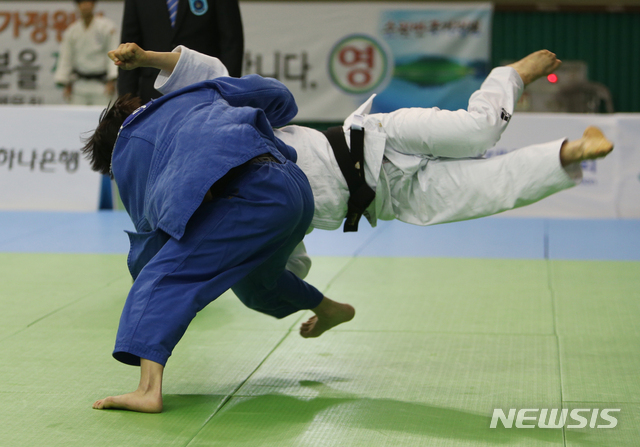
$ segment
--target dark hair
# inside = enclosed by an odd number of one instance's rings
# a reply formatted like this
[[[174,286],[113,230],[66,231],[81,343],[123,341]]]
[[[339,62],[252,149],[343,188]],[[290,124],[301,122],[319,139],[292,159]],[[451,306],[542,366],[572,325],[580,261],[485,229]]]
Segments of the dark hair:
[[[110,104],[102,113],[99,119],[99,123],[95,131],[92,136],[85,139],[85,145],[81,150],[91,164],[92,170],[105,174],[110,174],[111,160],[113,150],[120,128],[128,116],[141,106],[141,99],[130,94],[126,94],[118,98],[112,105]]]

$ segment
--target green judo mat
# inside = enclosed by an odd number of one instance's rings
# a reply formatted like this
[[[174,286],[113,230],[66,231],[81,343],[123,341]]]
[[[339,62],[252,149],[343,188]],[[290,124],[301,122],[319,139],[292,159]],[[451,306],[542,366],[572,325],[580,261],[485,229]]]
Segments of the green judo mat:
[[[311,315],[308,311],[278,321],[245,308],[229,291],[197,316],[166,366],[164,385],[165,411],[157,415],[90,408],[96,399],[135,390],[139,369],[118,363],[111,357],[118,321],[131,281],[122,255],[42,254],[0,253],[0,446],[361,446],[640,446],[640,262],[424,258],[315,258],[309,281],[330,297],[355,305],[356,318],[314,339],[302,339],[297,332],[299,324]],[[556,428],[540,428],[541,411],[574,414]]]

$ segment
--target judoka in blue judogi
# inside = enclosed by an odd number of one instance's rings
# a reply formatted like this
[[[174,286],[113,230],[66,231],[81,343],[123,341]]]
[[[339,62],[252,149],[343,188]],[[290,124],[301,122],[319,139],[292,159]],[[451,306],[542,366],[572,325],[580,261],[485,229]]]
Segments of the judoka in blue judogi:
[[[195,315],[229,288],[250,308],[280,319],[302,309],[312,309],[319,315],[324,311],[347,311],[348,320],[353,317],[353,308],[331,301],[315,288],[285,269],[288,257],[304,236],[313,216],[313,197],[307,178],[295,164],[296,152],[273,135],[272,127],[286,124],[298,111],[290,91],[277,81],[256,76],[240,78],[222,78],[192,85],[133,110],[138,104],[131,98],[121,98],[101,119],[100,125],[85,148],[95,170],[106,172],[105,161],[116,122],[120,128],[113,149],[110,169],[118,187],[124,205],[137,231],[129,234],[131,244],[128,265],[134,281],[122,313],[113,356],[125,364],[142,365],[140,386],[136,392],[101,400],[93,408],[124,408],[155,413],[162,410],[161,384],[164,365]]]
[[[315,308],[323,298],[320,292],[284,269],[288,256],[304,236],[313,215],[313,196],[305,176],[295,164],[296,152],[274,137],[270,123],[287,123],[298,111],[291,95],[276,82],[253,76],[241,79],[228,78],[201,83],[155,101],[141,108],[124,123],[113,152],[112,173],[137,232],[130,235],[131,247],[128,264],[135,281],[123,311],[114,354],[115,358],[128,364],[139,364],[140,356],[164,365],[176,344],[197,312],[232,286],[241,300],[249,307],[276,317],[283,317],[299,310]],[[202,203],[209,189],[232,170],[230,177],[210,202]]]

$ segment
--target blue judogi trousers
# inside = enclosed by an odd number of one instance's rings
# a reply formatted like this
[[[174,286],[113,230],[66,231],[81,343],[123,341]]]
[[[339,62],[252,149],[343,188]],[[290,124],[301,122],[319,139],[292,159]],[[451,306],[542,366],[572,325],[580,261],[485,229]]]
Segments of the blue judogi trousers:
[[[130,291],[121,318],[113,357],[126,364],[139,365],[141,357],[164,365],[197,312],[230,288],[246,306],[280,319],[301,309],[310,309],[319,305],[323,297],[322,293],[285,269],[287,259],[295,247],[303,238],[313,216],[314,206],[312,193],[306,177],[294,163],[265,161],[243,166],[240,174],[225,186],[221,194],[212,201],[202,204],[189,220],[183,237],[179,240],[167,236],[167,241],[139,273]]]

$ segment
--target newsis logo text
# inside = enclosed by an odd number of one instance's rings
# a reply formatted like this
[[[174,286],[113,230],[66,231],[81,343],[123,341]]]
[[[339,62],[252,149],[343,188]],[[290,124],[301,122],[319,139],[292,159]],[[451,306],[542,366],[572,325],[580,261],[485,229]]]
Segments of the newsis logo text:
[[[492,418],[490,428],[497,428],[499,420],[504,428],[527,428],[550,428],[555,429],[564,427],[569,428],[612,428],[617,427],[618,419],[609,413],[620,412],[620,409],[573,409],[570,413],[568,409],[519,409],[509,409],[507,414],[501,409],[494,409]]]

